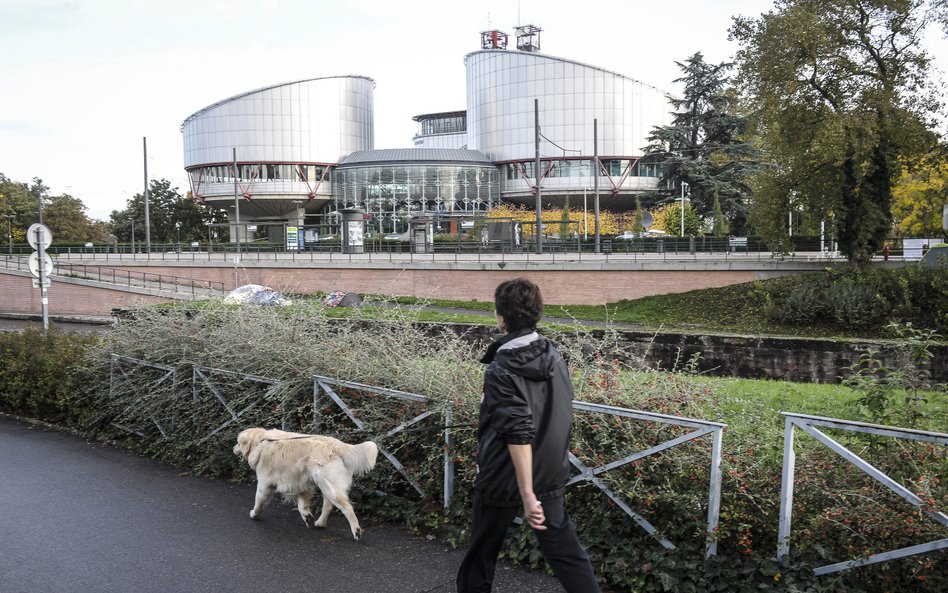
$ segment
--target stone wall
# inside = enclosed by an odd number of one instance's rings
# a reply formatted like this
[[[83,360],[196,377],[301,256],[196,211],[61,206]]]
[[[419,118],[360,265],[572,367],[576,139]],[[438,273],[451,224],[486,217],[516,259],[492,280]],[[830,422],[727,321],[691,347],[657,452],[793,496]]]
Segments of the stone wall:
[[[696,365],[697,371],[708,375],[812,383],[839,383],[842,377],[849,374],[845,369],[858,363],[861,355],[875,351],[884,365],[890,368],[899,368],[901,354],[895,345],[887,343],[798,338],[722,335],[702,335],[675,333],[652,333],[629,331],[619,331],[617,351],[604,354],[635,364],[643,360],[648,368],[667,370],[680,370],[696,355],[700,355]],[[948,383],[948,345],[932,347],[934,355],[926,367],[935,383]],[[457,324],[454,329],[470,337],[484,347],[499,335],[494,328]],[[593,338],[601,339],[605,331],[598,330],[591,332]],[[568,334],[552,337],[557,341],[570,339]]]
[[[894,344],[869,342],[777,337],[668,334],[655,335],[630,332],[623,332],[621,340],[627,351],[644,357],[650,367],[663,369],[680,368],[696,355],[701,355],[696,365],[699,371],[710,375],[816,383],[838,383],[844,375],[851,374],[844,369],[857,364],[863,354],[875,351],[885,367],[898,368],[905,364],[900,360],[902,353]],[[937,384],[948,381],[948,345],[933,346],[934,357],[926,367]]]

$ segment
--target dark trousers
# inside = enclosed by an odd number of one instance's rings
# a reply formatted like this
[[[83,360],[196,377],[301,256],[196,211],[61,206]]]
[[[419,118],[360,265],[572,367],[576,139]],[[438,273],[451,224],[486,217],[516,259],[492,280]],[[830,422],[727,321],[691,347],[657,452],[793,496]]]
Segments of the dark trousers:
[[[555,575],[568,593],[600,593],[587,553],[579,541],[573,525],[565,510],[563,497],[542,502],[545,516],[547,531],[532,530],[539,542],[540,549]],[[520,511],[520,507],[504,508],[484,505],[476,492],[473,503],[470,547],[459,568],[457,579],[457,593],[487,593],[491,591],[497,559],[509,527]]]

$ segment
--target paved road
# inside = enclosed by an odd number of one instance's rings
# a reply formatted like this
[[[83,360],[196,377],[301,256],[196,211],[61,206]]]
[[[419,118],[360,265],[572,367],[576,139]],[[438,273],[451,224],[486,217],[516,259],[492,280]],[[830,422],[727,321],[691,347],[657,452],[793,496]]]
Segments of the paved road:
[[[253,500],[253,486],[182,475],[175,468],[104,445],[0,417],[0,593],[233,593],[250,592],[367,593],[454,592],[454,576],[462,552],[448,551],[443,543],[409,535],[398,526],[381,526],[362,520],[366,532],[361,542],[352,541],[345,519],[335,511],[326,530],[306,530],[292,505],[275,501],[261,520],[253,521],[247,516]],[[563,592],[556,580],[541,572],[506,567],[498,572],[494,590],[499,593]]]

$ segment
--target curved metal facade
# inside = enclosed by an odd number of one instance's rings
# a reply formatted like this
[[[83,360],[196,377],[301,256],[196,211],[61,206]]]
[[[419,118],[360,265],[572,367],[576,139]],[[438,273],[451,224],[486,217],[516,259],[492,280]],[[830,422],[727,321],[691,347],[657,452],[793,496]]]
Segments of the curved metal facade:
[[[501,50],[481,50],[465,56],[467,82],[468,148],[478,150],[505,168],[503,195],[508,200],[529,204],[534,194],[537,114],[540,128],[541,188],[554,203],[593,187],[595,180],[589,161],[596,153],[593,136],[598,136],[598,153],[604,169],[599,171],[604,207],[634,208],[634,194],[656,188],[660,172],[654,165],[648,166],[640,162],[652,127],[670,124],[672,107],[669,94],[650,85],[594,66],[532,52]]]
[[[593,120],[598,120],[599,156],[634,156],[642,154],[649,133],[654,126],[669,124],[671,107],[667,93],[642,82],[592,66],[542,54],[501,50],[484,50],[466,55],[468,128],[469,148],[483,152],[493,161],[528,160],[535,156],[535,133],[534,100],[538,99],[539,119],[541,130],[541,155],[554,154],[575,157],[593,157]]]
[[[233,197],[235,181],[232,172],[235,151],[239,171],[236,182],[240,193],[255,200],[241,208],[250,216],[283,216],[293,208],[291,200],[322,198],[323,203],[329,195],[329,184],[322,184],[326,170],[352,152],[371,149],[374,144],[374,80],[361,76],[341,76],[304,80],[258,89],[218,102],[191,115],[182,124],[185,167],[190,176],[193,194],[200,199],[215,201]]]
[[[207,107],[188,117],[183,124],[185,168],[211,163],[227,163],[232,161],[232,149],[237,147],[239,162],[317,162],[334,163],[354,151],[372,149],[374,144],[374,80],[359,76],[341,76],[306,80],[267,87],[230,98]]]

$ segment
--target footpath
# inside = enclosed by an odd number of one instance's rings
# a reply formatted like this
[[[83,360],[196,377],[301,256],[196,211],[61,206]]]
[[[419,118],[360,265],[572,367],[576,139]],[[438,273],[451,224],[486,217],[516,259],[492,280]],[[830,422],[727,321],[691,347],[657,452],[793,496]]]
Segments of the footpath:
[[[275,499],[260,520],[249,519],[255,487],[188,475],[170,466],[110,446],[0,415],[0,508],[4,508],[4,520],[0,526],[0,591],[7,593],[262,593],[447,593],[455,591],[454,576],[464,551],[450,549],[444,542],[411,535],[398,525],[375,525],[363,518],[364,537],[354,542],[345,519],[334,510],[326,529],[312,530],[304,527],[294,506]],[[495,582],[495,593],[555,593],[564,591],[555,579],[543,572],[500,565]]]

